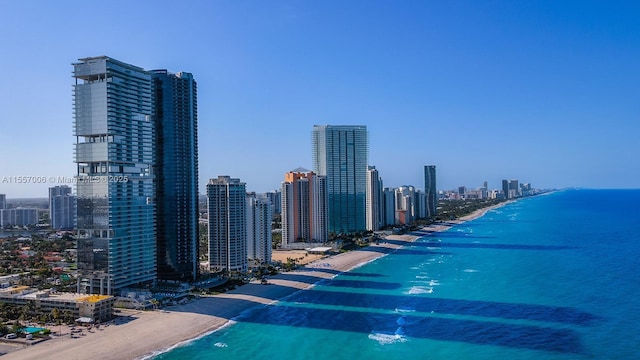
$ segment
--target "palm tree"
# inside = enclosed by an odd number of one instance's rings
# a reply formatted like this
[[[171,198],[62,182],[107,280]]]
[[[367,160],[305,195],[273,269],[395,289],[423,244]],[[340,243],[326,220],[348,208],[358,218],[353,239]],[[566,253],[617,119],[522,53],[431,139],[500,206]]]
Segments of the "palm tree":
[[[63,313],[63,317],[65,322],[67,323],[71,323],[74,321],[73,316],[73,315],[70,310],[64,310]]]
[[[22,329],[23,328],[22,324],[18,321],[16,321],[14,325],[11,327],[11,331],[14,333],[18,334]]]
[[[56,324],[59,324],[60,322],[60,311],[56,308],[52,308],[50,316]]]
[[[18,318],[18,320],[23,321],[27,320],[29,317],[29,310],[27,306],[27,305],[21,307],[20,314]]]

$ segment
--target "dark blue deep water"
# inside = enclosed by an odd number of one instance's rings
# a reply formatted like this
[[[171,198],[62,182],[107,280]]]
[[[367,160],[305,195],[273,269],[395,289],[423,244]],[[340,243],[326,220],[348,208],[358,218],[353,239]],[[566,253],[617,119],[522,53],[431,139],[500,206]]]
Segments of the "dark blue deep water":
[[[163,359],[424,359],[640,359],[640,190],[567,190],[546,195],[523,199],[489,212],[483,217],[420,240],[394,253],[293,295],[282,301],[245,312],[232,325],[156,357]]]

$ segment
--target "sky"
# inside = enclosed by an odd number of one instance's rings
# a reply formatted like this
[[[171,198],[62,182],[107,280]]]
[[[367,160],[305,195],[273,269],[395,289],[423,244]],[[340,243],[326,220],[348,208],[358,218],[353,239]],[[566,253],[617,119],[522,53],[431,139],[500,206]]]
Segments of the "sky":
[[[198,84],[199,170],[201,194],[209,178],[226,175],[242,179],[250,191],[263,192],[279,188],[286,172],[299,167],[311,168],[311,132],[314,125],[366,125],[369,132],[369,163],[378,169],[386,187],[411,185],[424,189],[423,165],[437,165],[437,188],[478,187],[487,180],[490,188],[501,188],[501,179],[518,179],[539,188],[585,187],[592,188],[640,188],[640,3],[607,1],[297,1],[68,1],[0,0],[0,69],[0,191],[10,198],[47,196],[47,187],[59,184],[9,184],[15,176],[44,177],[73,176],[77,170],[73,161],[72,64],[80,58],[104,55],[144,68],[192,72]]]

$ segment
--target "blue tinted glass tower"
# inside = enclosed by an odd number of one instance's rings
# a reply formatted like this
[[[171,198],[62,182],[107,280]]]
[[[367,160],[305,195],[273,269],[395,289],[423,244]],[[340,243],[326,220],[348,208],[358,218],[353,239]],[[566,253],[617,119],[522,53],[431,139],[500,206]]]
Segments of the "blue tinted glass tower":
[[[321,176],[326,176],[328,205],[328,231],[335,233],[351,233],[366,230],[366,194],[368,154],[368,134],[366,126],[324,125],[315,125],[312,132],[314,172]]]
[[[437,202],[436,175],[436,165],[428,165],[424,167],[425,190],[426,208],[426,217],[432,217],[436,216],[437,206]]]
[[[154,181],[153,167],[154,161],[153,85],[151,74],[143,69],[105,56],[79,59],[74,65],[74,110],[75,160],[77,167],[77,218],[78,238],[77,242],[79,281],[77,290],[92,293],[112,294],[119,289],[134,285],[152,283],[156,278],[156,263]]]
[[[181,72],[173,74],[165,70],[151,71],[154,85],[156,145],[156,163],[155,167],[156,183],[157,229],[157,245],[158,279],[190,281],[195,280],[199,272],[198,255],[199,251],[198,234],[198,164],[197,141],[197,85],[191,73]]]

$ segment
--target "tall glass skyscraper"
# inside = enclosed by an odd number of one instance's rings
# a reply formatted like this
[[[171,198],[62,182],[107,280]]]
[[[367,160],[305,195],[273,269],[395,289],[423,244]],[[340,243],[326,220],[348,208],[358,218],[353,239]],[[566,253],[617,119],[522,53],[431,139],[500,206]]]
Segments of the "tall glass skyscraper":
[[[314,172],[321,176],[326,176],[328,200],[328,231],[336,233],[351,233],[366,230],[366,179],[368,159],[368,134],[366,126],[324,125],[315,125],[312,132]]]
[[[247,228],[246,205],[246,185],[238,179],[227,176],[220,176],[216,179],[211,179],[207,185],[208,214],[209,268],[213,271],[246,272],[248,263],[247,250]]]
[[[104,56],[79,59],[79,63],[74,63],[74,110],[75,160],[77,167],[77,186],[78,268],[81,279],[77,288],[92,293],[112,294],[116,290],[136,284],[153,282],[156,277],[156,262],[154,180],[153,166],[154,160],[153,83],[151,74],[141,68]]]
[[[194,281],[199,272],[198,209],[198,164],[197,141],[197,85],[191,73],[181,72],[173,74],[165,70],[151,71],[154,85],[156,145],[155,167],[157,216],[157,245],[158,279]]]
[[[437,200],[436,177],[436,165],[428,165],[424,167],[425,189],[426,207],[425,205],[426,213],[426,217],[432,217],[436,216],[437,206]]]
[[[382,193],[383,189],[383,183],[375,166],[368,166],[367,175],[366,211],[366,222],[367,230],[376,231],[380,229],[383,225],[383,197]]]

